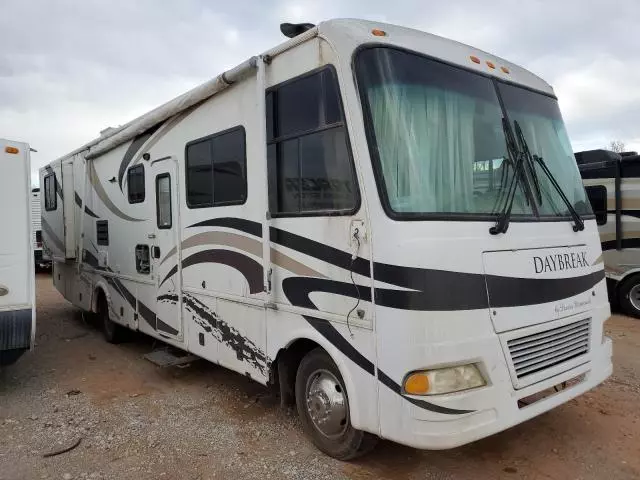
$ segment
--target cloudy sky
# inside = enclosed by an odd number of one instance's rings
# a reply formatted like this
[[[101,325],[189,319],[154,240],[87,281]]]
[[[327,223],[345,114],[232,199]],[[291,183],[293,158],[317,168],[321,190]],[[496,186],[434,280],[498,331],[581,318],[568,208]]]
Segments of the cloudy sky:
[[[173,0],[3,0],[0,21],[0,137],[28,141],[39,152],[32,155],[34,170],[97,136],[104,127],[120,125],[204,81],[283,40],[278,28],[281,21],[317,23],[332,17],[357,17],[409,26],[467,43],[522,65],[546,79],[556,90],[575,150],[603,147],[615,139],[624,141],[629,149],[640,150],[640,39],[637,32],[640,0],[511,0],[426,2],[422,0],[272,0]]]

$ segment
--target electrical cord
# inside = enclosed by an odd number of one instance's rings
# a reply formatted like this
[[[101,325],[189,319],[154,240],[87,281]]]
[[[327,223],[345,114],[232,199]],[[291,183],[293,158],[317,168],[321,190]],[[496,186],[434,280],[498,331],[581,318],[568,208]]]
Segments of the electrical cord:
[[[346,320],[348,330],[352,339],[354,336],[350,324],[350,316],[358,307],[361,301],[361,296],[359,288],[354,279],[353,268],[355,261],[358,257],[360,247],[359,230],[357,227],[354,231],[353,237],[356,242],[356,247],[354,252],[351,258],[350,267],[350,276],[352,283],[356,290],[357,296],[357,301],[354,307],[348,312]]]

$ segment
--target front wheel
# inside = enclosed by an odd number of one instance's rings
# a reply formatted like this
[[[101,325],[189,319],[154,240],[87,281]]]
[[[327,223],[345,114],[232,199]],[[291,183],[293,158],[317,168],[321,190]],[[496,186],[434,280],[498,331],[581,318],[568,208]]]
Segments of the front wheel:
[[[114,344],[120,343],[126,340],[127,331],[124,327],[112,321],[109,317],[109,310],[107,300],[102,295],[98,301],[98,318],[103,334],[103,335],[107,342]]]
[[[333,361],[323,349],[317,348],[310,352],[302,359],[296,375],[296,399],[297,409],[305,431],[319,449],[328,455],[340,460],[349,460],[364,454],[371,450],[377,442],[377,437],[368,433],[355,429],[351,424],[350,419],[348,398],[343,380],[337,367]]]
[[[622,281],[618,289],[618,298],[620,307],[623,312],[628,315],[636,318],[640,318],[640,275],[634,275]]]

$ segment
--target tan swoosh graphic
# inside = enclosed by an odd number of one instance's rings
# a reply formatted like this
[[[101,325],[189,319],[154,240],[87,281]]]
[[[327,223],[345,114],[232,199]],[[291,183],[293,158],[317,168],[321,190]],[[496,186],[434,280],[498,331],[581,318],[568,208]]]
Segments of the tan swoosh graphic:
[[[245,236],[233,233],[220,231],[211,231],[196,234],[184,240],[182,244],[182,250],[198,246],[213,245],[222,245],[238,249],[258,257],[262,257],[262,242]],[[322,278],[327,278],[326,276],[271,247],[271,259],[272,263],[297,275],[304,276],[310,276]],[[177,253],[174,246],[160,262],[162,264]]]
[[[115,215],[125,220],[129,221],[140,222],[145,221],[142,219],[138,219],[128,216],[114,205],[108,196],[99,180],[93,161],[92,159],[87,161],[90,181],[98,196],[106,207]]]
[[[594,266],[598,264],[603,262],[603,256],[601,253],[600,257],[599,255],[592,264],[592,266]]]
[[[182,112],[176,115],[159,128],[140,148],[132,163],[133,166],[140,160],[145,152],[147,152],[166,134],[196,109],[201,104],[197,104]]]

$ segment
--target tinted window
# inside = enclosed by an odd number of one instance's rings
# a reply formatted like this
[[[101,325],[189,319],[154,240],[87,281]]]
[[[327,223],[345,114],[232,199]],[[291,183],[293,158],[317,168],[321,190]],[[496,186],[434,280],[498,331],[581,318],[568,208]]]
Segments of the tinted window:
[[[130,204],[144,202],[145,198],[145,188],[144,165],[140,164],[129,168],[127,173],[128,195],[128,200]]]
[[[277,136],[284,136],[315,129],[322,123],[321,114],[321,92],[320,75],[312,75],[297,81],[291,82],[281,87],[277,92]]]
[[[318,72],[289,82],[273,89],[267,95],[267,133],[269,141],[267,154],[269,169],[270,210],[272,214],[284,214],[317,213],[341,211],[346,213],[356,208],[358,199],[355,179],[339,97],[337,80],[332,69],[326,68]]]
[[[51,211],[56,210],[57,206],[57,200],[55,184],[56,184],[56,178],[54,172],[44,177],[44,185],[45,207],[45,211]]]
[[[187,164],[186,174],[187,196],[187,202],[190,207],[208,206],[212,206],[213,202],[213,189],[212,174],[213,170],[212,153],[212,143],[208,141],[204,141],[188,145],[186,152]]]
[[[187,203],[190,208],[218,206],[244,203],[247,195],[246,180],[246,162],[244,129],[240,127],[232,130],[211,136],[188,144],[186,151],[186,166]]]
[[[338,128],[300,137],[299,142],[300,166],[301,211],[335,210],[342,210],[354,208],[355,199],[354,185],[344,129]]]
[[[214,169],[213,177],[214,205],[219,205],[233,203],[242,203],[246,197],[245,150],[244,130],[239,129],[228,133],[218,136],[213,139],[214,153],[213,157]]]
[[[327,68],[317,73],[287,82],[269,92],[266,98],[267,120],[267,136],[269,140],[296,135],[315,130],[323,126],[334,124],[342,121],[342,116],[337,81],[332,69]]]

